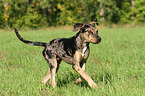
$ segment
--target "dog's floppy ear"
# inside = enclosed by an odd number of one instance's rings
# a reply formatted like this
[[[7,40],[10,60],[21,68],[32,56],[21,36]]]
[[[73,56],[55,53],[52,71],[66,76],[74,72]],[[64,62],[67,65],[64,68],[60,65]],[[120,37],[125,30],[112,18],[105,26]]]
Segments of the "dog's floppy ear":
[[[94,25],[95,24],[99,25],[98,21],[99,20],[95,19],[91,22],[89,23]]]
[[[84,27],[86,25],[82,23],[75,23],[74,26],[73,31],[77,31]]]

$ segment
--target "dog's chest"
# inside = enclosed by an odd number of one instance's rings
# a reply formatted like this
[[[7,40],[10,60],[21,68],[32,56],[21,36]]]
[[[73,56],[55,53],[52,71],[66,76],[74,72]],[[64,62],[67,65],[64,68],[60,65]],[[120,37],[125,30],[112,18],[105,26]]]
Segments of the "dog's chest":
[[[86,53],[88,49],[88,46],[85,44],[83,44],[83,48],[81,52],[81,58],[82,56],[81,60],[85,59],[83,58],[86,57]]]
[[[81,53],[82,57],[83,60],[84,57],[88,47],[85,45],[87,44],[83,44],[82,55]]]

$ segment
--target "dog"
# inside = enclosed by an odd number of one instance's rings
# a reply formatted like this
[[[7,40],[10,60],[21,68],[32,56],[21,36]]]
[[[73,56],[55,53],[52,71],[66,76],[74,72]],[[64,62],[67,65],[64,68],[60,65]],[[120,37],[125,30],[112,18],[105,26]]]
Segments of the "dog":
[[[42,79],[42,83],[45,85],[48,80],[50,79],[50,80],[49,84],[52,85],[52,86],[54,89],[56,84],[55,81],[55,75],[57,72],[59,68],[61,61],[63,60],[67,63],[72,65],[72,67],[76,72],[80,74],[80,78],[75,81],[75,83],[83,82],[81,81],[86,80],[88,83],[90,87],[97,89],[97,85],[90,77],[85,71],[86,62],[89,56],[90,50],[89,45],[90,43],[97,44],[102,41],[98,34],[98,29],[94,26],[97,25],[98,25],[98,23],[97,19],[94,19],[93,21],[88,24],[82,23],[75,23],[74,26],[73,31],[79,31],[75,36],[68,38],[64,38],[54,39],[48,43],[40,42],[35,42],[27,40],[21,37],[16,28],[14,28],[15,30],[16,35],[18,38],[18,39],[27,44],[37,46],[43,46],[44,48],[43,52],[42,52],[44,57],[48,63],[49,65],[49,70],[47,75]]]

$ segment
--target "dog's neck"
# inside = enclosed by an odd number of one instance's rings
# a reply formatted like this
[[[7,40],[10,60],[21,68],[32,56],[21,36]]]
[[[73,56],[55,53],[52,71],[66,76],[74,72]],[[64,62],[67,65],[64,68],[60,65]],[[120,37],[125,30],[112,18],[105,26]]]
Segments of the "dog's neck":
[[[79,32],[73,37],[75,37],[76,43],[78,50],[81,50],[82,51],[82,55],[83,57],[86,51],[89,47],[89,43],[84,41],[83,36],[82,37],[83,33],[82,34]]]

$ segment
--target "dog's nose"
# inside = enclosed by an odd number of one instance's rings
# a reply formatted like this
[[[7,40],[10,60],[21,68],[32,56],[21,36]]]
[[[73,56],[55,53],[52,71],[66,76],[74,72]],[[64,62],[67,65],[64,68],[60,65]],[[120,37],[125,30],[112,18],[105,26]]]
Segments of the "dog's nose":
[[[98,36],[97,41],[100,42],[101,40],[100,36],[99,38]]]

